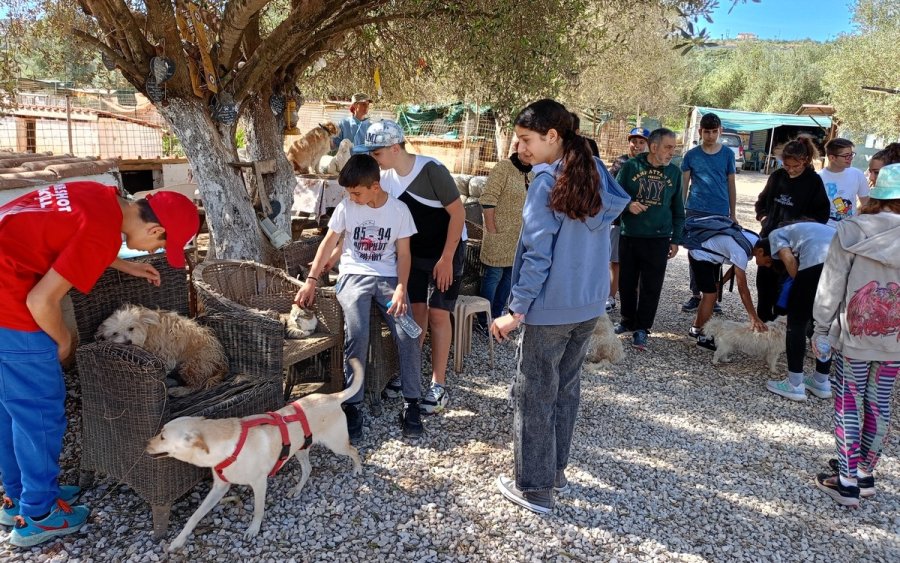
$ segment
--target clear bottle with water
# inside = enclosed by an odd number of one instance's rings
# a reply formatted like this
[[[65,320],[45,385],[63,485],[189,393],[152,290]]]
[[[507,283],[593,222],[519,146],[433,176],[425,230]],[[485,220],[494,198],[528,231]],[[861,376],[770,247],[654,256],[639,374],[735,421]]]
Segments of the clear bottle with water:
[[[407,314],[394,316],[395,323],[402,328],[402,330],[412,338],[417,338],[421,335],[422,331],[421,327]],[[389,309],[392,305],[392,301],[388,301],[386,305]]]
[[[832,353],[830,342],[828,337],[824,335],[820,335],[816,337],[815,341],[817,353],[817,359],[821,362],[826,362],[831,359]]]

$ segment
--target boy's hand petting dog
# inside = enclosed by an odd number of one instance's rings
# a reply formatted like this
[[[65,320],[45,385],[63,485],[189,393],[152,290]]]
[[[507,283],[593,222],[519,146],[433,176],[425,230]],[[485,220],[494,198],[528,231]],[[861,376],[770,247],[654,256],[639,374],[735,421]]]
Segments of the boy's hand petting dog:
[[[499,342],[505,341],[508,337],[509,333],[515,330],[521,323],[511,314],[506,314],[494,320],[490,328],[491,335]]]
[[[159,287],[161,283],[161,277],[157,269],[149,264],[138,262],[125,262],[128,264],[126,273],[135,277],[147,279],[149,283],[153,284],[154,286]]]
[[[767,325],[759,318],[751,319],[751,329],[755,332],[766,332],[769,330]]]

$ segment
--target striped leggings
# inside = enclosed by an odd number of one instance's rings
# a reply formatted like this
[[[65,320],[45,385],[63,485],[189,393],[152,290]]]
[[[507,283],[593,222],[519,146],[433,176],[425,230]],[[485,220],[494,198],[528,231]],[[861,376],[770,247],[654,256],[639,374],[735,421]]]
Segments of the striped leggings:
[[[835,350],[833,378],[835,436],[840,474],[847,478],[857,478],[857,467],[869,475],[873,472],[878,462],[887,439],[890,422],[891,393],[900,368],[900,361],[867,361],[848,358]]]

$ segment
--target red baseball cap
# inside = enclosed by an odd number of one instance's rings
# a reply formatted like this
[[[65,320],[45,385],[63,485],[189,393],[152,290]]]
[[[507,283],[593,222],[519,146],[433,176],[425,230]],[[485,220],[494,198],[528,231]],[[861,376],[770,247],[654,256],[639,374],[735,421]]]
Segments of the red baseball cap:
[[[185,259],[183,249],[191,238],[197,234],[200,224],[199,215],[196,205],[188,198],[180,193],[172,191],[161,191],[147,195],[146,199],[161,225],[166,230],[166,238],[167,260],[171,267],[180,269],[185,267]]]

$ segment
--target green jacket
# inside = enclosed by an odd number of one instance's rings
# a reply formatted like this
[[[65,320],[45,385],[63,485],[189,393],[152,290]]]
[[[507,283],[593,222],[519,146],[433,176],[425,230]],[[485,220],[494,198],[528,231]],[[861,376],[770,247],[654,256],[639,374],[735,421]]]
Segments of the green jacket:
[[[670,238],[673,244],[681,245],[685,218],[682,188],[682,174],[678,167],[671,163],[663,167],[653,167],[647,160],[648,153],[642,153],[624,163],[621,167],[617,176],[617,181],[633,200],[648,206],[647,210],[637,215],[632,214],[627,206],[621,217],[622,235],[640,238]]]

